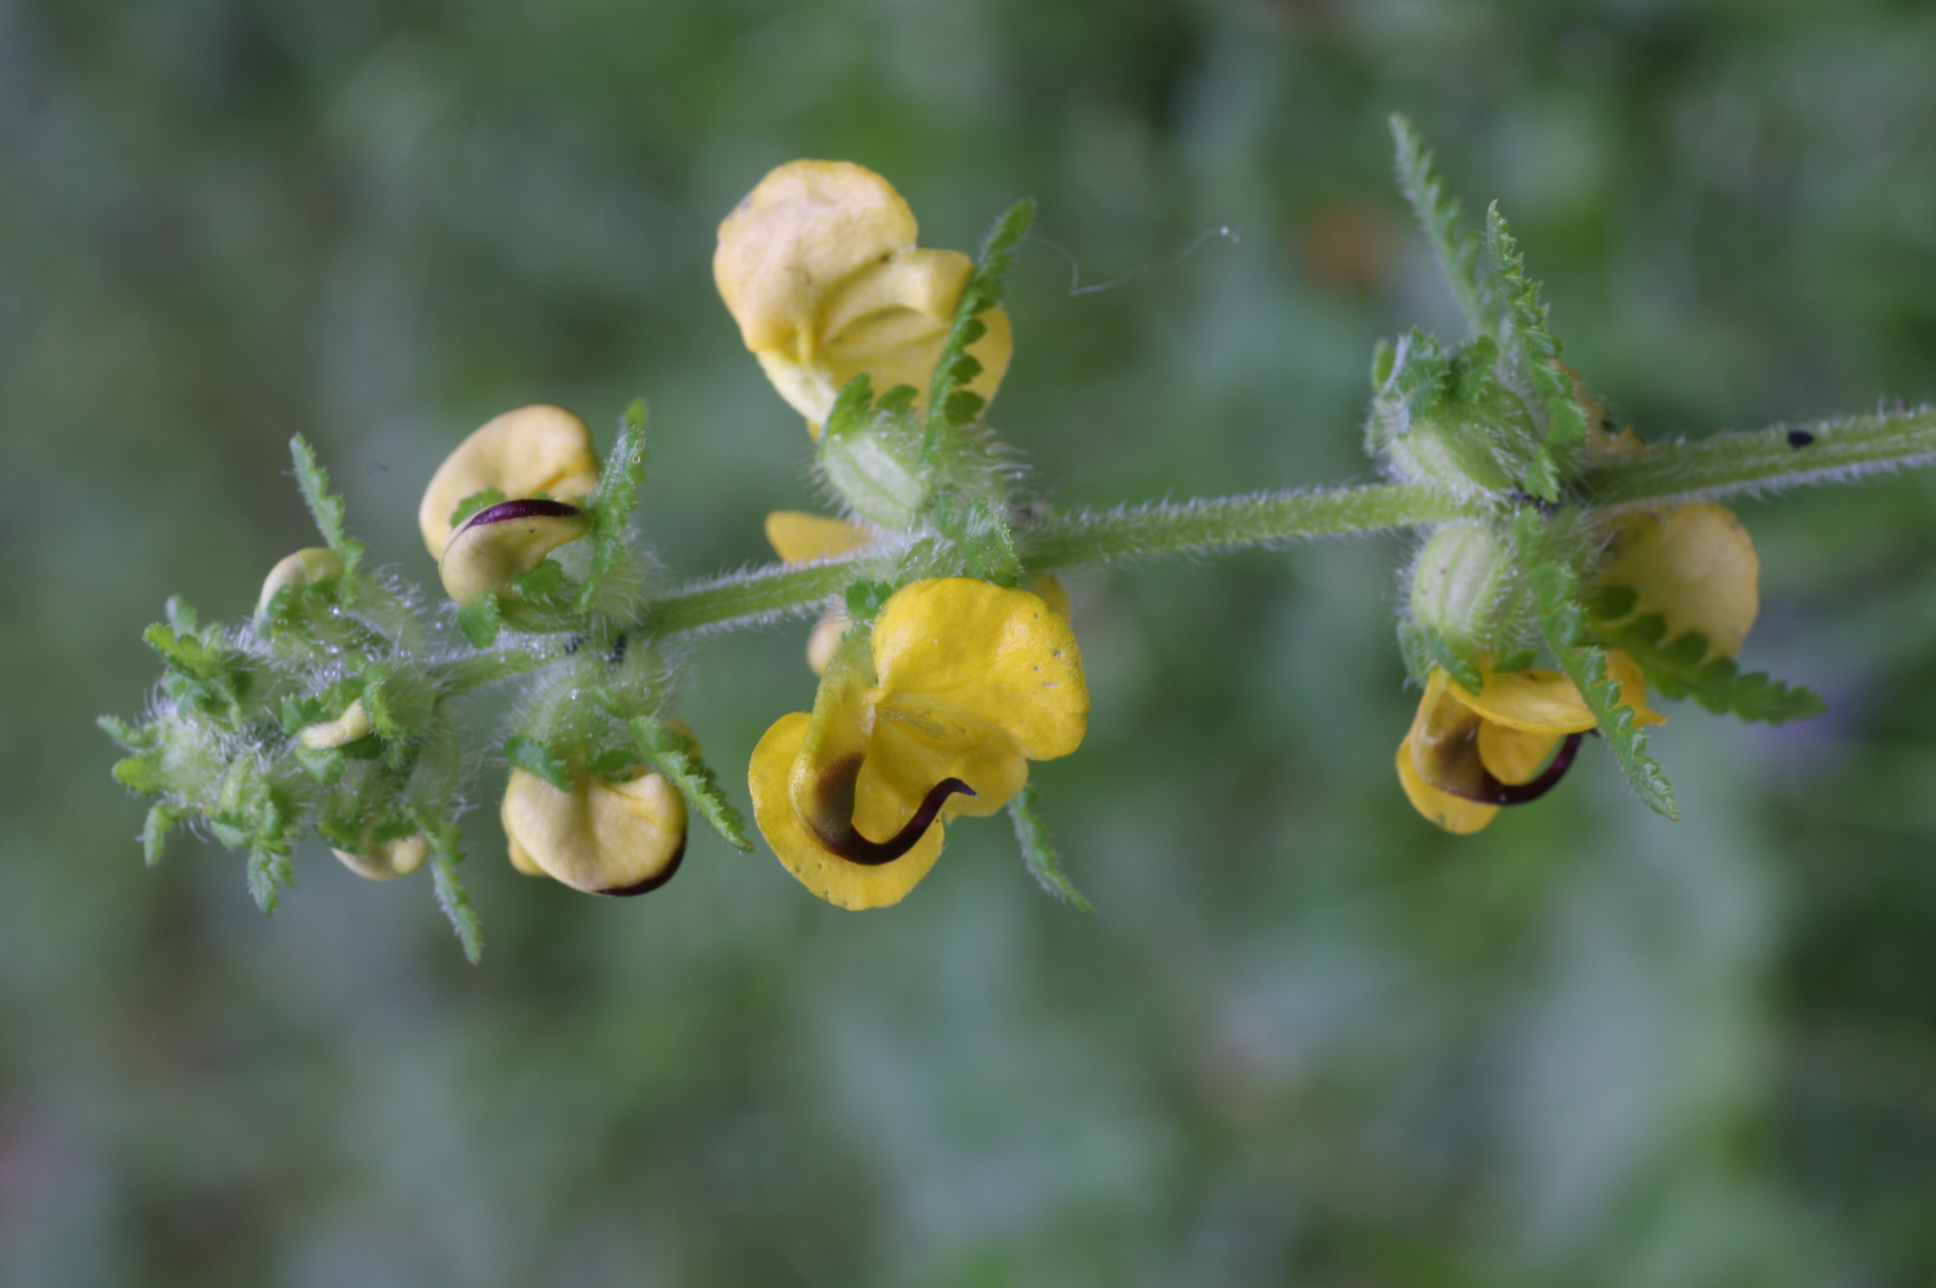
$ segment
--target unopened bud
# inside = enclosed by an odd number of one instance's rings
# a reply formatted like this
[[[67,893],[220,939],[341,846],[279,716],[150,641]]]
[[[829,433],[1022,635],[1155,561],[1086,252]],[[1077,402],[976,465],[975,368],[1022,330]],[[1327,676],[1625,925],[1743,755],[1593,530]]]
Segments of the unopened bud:
[[[519,500],[543,495],[562,501],[578,501],[593,492],[599,478],[599,464],[585,423],[569,411],[550,405],[534,405],[502,414],[475,431],[445,460],[431,480],[420,505],[420,530],[432,556],[441,558],[454,529],[453,514],[469,498],[494,491],[504,499]]]
[[[373,729],[372,722],[360,698],[351,703],[341,716],[334,720],[310,725],[301,730],[298,737],[303,746],[312,750],[325,750],[345,746],[367,736]]]
[[[506,588],[512,580],[536,568],[555,548],[588,534],[590,518],[575,507],[558,501],[514,500],[490,506],[471,516],[446,544],[438,569],[447,594],[462,606]]]
[[[904,530],[912,526],[927,491],[927,482],[918,464],[919,440],[885,416],[872,425],[858,425],[841,432],[823,433],[818,456],[827,480],[859,515],[889,530]]]
[[[284,558],[273,567],[263,583],[256,612],[259,617],[267,611],[276,594],[286,587],[300,588],[343,573],[342,560],[332,549],[318,547],[302,549]]]
[[[1425,545],[1414,566],[1410,605],[1417,621],[1440,632],[1452,647],[1467,654],[1488,652],[1501,633],[1498,615],[1515,565],[1506,543],[1485,523],[1458,520],[1443,527]]]
[[[636,895],[658,888],[675,875],[686,850],[687,811],[681,795],[661,774],[640,769],[631,780],[614,784],[588,775],[568,794],[524,770],[512,770],[500,816],[510,847],[511,862],[523,873],[547,875],[573,888],[600,895]]]
[[[361,854],[333,848],[332,853],[347,867],[361,877],[372,880],[388,880],[407,875],[420,867],[428,856],[429,846],[426,838],[419,834],[396,839],[369,843]]]

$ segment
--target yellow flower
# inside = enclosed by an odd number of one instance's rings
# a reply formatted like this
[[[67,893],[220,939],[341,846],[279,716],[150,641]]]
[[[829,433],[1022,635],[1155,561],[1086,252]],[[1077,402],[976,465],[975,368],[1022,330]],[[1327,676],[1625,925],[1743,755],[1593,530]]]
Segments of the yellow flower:
[[[1663,644],[1689,632],[1699,632],[1708,640],[1708,658],[1734,656],[1758,614],[1758,558],[1744,526],[1728,508],[1710,501],[1693,501],[1658,512],[1638,509],[1615,517],[1612,536],[1597,573],[1601,581],[1633,590],[1636,600],[1632,615],[1659,615],[1664,623]]]
[[[790,565],[838,557],[871,542],[875,531],[867,525],[803,512],[778,511],[769,513],[764,526],[768,540],[783,562]],[[824,673],[852,621],[842,609],[833,609],[824,614],[814,627],[806,649],[809,666],[817,676]],[[1051,608],[1065,619],[1069,617],[1070,605],[1066,591],[1052,574],[1043,573],[1024,578],[1023,587],[1043,599]]]
[[[599,463],[585,422],[567,410],[549,405],[533,405],[502,414],[475,431],[448,456],[430,482],[420,503],[419,526],[430,555],[441,560],[454,530],[453,515],[461,503],[478,494],[495,491],[501,500],[520,500],[543,496],[562,502],[577,502],[592,492],[599,478]]]
[[[1501,806],[1535,800],[1558,782],[1570,765],[1583,733],[1594,728],[1597,721],[1573,684],[1561,672],[1533,669],[1502,674],[1483,668],[1484,684],[1477,694],[1456,682],[1443,669],[1433,668],[1412,726],[1397,753],[1397,773],[1408,798],[1421,815],[1444,829],[1467,835],[1488,825]],[[1620,683],[1621,703],[1631,708],[1640,724],[1662,724],[1665,720],[1646,705],[1646,684],[1636,664],[1622,652],[1608,651],[1608,676]]]
[[[878,394],[900,384],[913,386],[924,402],[940,350],[974,266],[961,252],[916,248],[917,225],[911,210],[886,179],[854,163],[803,160],[786,164],[769,173],[721,224],[713,269],[718,289],[752,351],[781,395],[806,417],[816,437],[840,390],[852,377],[867,371]],[[968,350],[984,368],[968,389],[992,400],[1013,352],[1010,322],[998,307],[980,314],[988,332]]]
[[[1076,750],[1085,732],[1088,701],[1077,646],[1065,619],[1036,595],[964,577],[913,582],[889,598],[869,636],[852,635],[836,654],[820,685],[813,712],[785,715],[769,729],[752,755],[750,785],[756,821],[783,864],[817,896],[843,907],[859,909],[895,904],[928,872],[943,846],[943,821],[957,814],[987,816],[1001,808],[1027,784],[1027,761],[1056,758]]]
[[[638,769],[628,781],[613,784],[582,771],[569,794],[522,770],[512,770],[500,812],[513,866],[526,875],[545,875],[588,893],[621,896],[643,894],[664,884],[678,871],[686,848],[687,811],[679,792],[660,774]]]

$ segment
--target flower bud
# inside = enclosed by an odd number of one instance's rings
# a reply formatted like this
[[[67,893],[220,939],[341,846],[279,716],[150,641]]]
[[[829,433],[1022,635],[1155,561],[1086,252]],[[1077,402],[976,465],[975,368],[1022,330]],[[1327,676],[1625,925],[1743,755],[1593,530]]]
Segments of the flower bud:
[[[407,875],[418,869],[429,855],[428,840],[421,833],[392,840],[369,842],[361,854],[332,848],[334,856],[356,874],[369,880],[388,880]]]
[[[351,703],[341,716],[334,720],[309,725],[301,730],[298,737],[303,746],[312,750],[325,750],[345,746],[366,736],[373,730],[373,724],[360,698]]]
[[[453,514],[468,497],[494,490],[506,499],[519,500],[544,495],[560,501],[579,501],[593,491],[599,478],[599,465],[587,426],[577,416],[557,406],[535,405],[502,414],[472,433],[442,464],[430,482],[420,505],[419,526],[431,556],[441,558],[454,529]]]
[[[514,867],[529,875],[546,875],[583,892],[611,895],[638,895],[660,887],[676,873],[685,853],[687,812],[681,795],[662,775],[639,768],[631,780],[615,784],[587,775],[568,793],[523,770],[512,770],[500,813]]]
[[[327,548],[305,548],[285,557],[273,567],[263,583],[256,610],[258,617],[266,613],[276,594],[286,587],[300,588],[344,573],[342,561],[334,551]]]
[[[898,531],[912,526],[927,492],[928,480],[919,465],[919,439],[885,415],[871,424],[854,425],[842,431],[822,435],[818,456],[827,481],[858,514],[885,528]]]
[[[463,606],[506,588],[512,580],[536,568],[555,548],[586,535],[590,527],[589,517],[573,506],[558,501],[512,500],[489,506],[470,517],[446,544],[438,569],[447,594]]]
[[[1454,649],[1462,653],[1481,654],[1492,651],[1501,633],[1498,616],[1515,564],[1505,543],[1486,523],[1458,520],[1439,529],[1421,551],[1412,571],[1411,608],[1418,623],[1436,629]]]

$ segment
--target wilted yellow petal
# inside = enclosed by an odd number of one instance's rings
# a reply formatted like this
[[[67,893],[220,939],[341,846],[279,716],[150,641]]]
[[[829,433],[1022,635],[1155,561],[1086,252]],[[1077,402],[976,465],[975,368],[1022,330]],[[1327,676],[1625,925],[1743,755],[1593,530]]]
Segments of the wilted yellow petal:
[[[453,530],[452,513],[468,498],[493,488],[512,501],[543,495],[572,503],[590,494],[598,482],[599,464],[587,427],[575,414],[553,405],[533,405],[502,414],[472,433],[441,465],[424,493],[419,512],[420,531],[432,556],[440,559]]]
[[[911,583],[889,599],[873,629],[873,658],[879,681],[872,701],[919,730],[933,745],[978,748],[995,730],[1011,739],[1018,754],[1041,761],[1072,753],[1084,737],[1089,701],[1075,640],[1066,620],[1036,595],[967,578],[943,578]]]
[[[1396,759],[1397,772],[1404,792],[1418,813],[1441,828],[1457,834],[1477,833],[1491,822],[1500,807],[1471,801],[1442,791],[1425,781],[1415,768],[1412,740],[1408,736],[1400,745]]]
[[[560,882],[589,893],[623,895],[643,893],[665,883],[679,867],[685,851],[687,816],[683,798],[660,774],[640,770],[628,781],[612,784],[589,774],[578,782],[572,792],[562,792],[533,774],[513,769],[501,809],[501,822],[514,846],[513,863],[518,864],[518,848],[529,863]]]
[[[1512,728],[1535,733],[1559,733],[1584,732],[1597,724],[1594,716],[1569,679],[1561,673],[1548,670],[1532,669],[1506,673],[1484,672],[1484,688],[1476,695],[1454,680],[1449,691],[1485,719]]]
[[[890,862],[871,866],[852,863],[828,851],[805,825],[793,803],[791,785],[811,718],[805,713],[789,713],[771,726],[752,754],[748,781],[757,826],[782,863],[810,892],[835,905],[854,910],[890,906],[900,901],[929,871],[942,849],[944,826],[935,822],[908,853]]]
[[[1731,510],[1714,502],[1695,501],[1658,513],[1642,510],[1621,515],[1615,520],[1613,536],[1599,572],[1600,580],[1632,589],[1636,597],[1636,615],[1658,614],[1666,625],[1665,641],[1694,630],[1707,637],[1710,657],[1735,655],[1758,613],[1758,559],[1748,533]]]
[[[837,557],[867,544],[874,537],[874,530],[864,524],[805,512],[775,511],[768,514],[765,523],[765,533],[770,544],[783,562],[793,564]]]

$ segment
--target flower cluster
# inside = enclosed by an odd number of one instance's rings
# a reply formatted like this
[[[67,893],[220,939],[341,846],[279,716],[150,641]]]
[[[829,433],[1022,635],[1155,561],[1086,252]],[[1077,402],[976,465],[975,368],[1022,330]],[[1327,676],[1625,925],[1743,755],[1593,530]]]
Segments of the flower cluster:
[[[828,513],[774,511],[764,525],[781,566],[651,595],[654,563],[634,547],[629,524],[645,468],[643,402],[633,404],[603,460],[584,421],[549,404],[509,410],[465,437],[428,482],[417,519],[445,595],[434,603],[389,573],[371,571],[308,444],[293,442],[298,482],[324,540],[272,565],[248,622],[210,626],[177,599],[146,637],[165,663],[156,703],[144,722],[102,721],[128,752],[114,774],[153,801],[143,838],[151,863],[183,820],[247,855],[251,892],[271,910],[306,827],[359,876],[386,881],[426,868],[470,955],[481,940],[455,865],[474,754],[455,717],[462,694],[516,676],[523,688],[495,753],[510,770],[498,813],[511,866],[590,894],[635,895],[661,887],[681,869],[693,818],[744,850],[753,840],[673,705],[678,637],[800,612],[817,616],[806,650],[818,686],[810,708],[781,715],[758,742],[747,773],[754,823],[787,871],[821,899],[852,910],[896,904],[932,869],[952,821],[1008,811],[1028,868],[1047,889],[1086,909],[1061,872],[1033,803],[1029,763],[1072,754],[1085,738],[1089,698],[1058,567],[1408,525],[1428,532],[1409,568],[1399,645],[1422,699],[1395,758],[1402,793],[1431,824],[1465,834],[1554,788],[1596,736],[1645,803],[1672,817],[1673,794],[1645,748],[1656,699],[1692,698],[1710,710],[1778,724],[1822,709],[1814,694],[1735,667],[1759,608],[1757,554],[1738,518],[1703,492],[1781,475],[1826,477],[1861,451],[1907,460],[1898,439],[1843,429],[1770,432],[1711,448],[1647,444],[1615,423],[1567,365],[1503,220],[1491,211],[1483,238],[1463,231],[1426,154],[1400,124],[1400,175],[1467,315],[1471,336],[1453,347],[1414,331],[1377,352],[1366,444],[1391,483],[1064,516],[1016,497],[1018,469],[983,417],[1014,356],[1000,280],[1032,210],[1023,202],[996,223],[979,257],[920,247],[915,217],[887,180],[851,162],[796,161],[770,172],[720,225],[713,273],[742,339],[785,402],[806,418]]]

